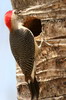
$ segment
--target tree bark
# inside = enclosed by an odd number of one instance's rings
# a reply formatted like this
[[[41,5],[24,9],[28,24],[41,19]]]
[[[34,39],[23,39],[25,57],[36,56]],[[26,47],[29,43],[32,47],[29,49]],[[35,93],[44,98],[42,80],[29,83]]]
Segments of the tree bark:
[[[11,2],[14,10],[15,8],[16,10],[20,20],[23,22],[24,18],[26,18],[26,16],[36,16],[41,19],[42,25],[42,34],[40,34],[40,36],[36,38],[37,43],[39,44],[41,40],[42,37],[44,41],[43,41],[40,55],[37,57],[36,62],[36,75],[37,79],[40,83],[40,93],[39,100],[66,100],[66,0],[11,0]],[[24,79],[24,75],[23,75],[21,70],[19,66],[17,65],[16,75],[17,79],[17,84],[18,94],[18,100],[30,100],[30,93],[27,84]]]

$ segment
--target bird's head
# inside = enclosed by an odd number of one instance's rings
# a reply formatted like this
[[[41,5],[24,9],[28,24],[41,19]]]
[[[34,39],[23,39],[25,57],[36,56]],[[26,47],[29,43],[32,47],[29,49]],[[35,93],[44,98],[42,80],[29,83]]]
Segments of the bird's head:
[[[17,25],[17,16],[15,12],[15,10],[11,10],[7,12],[6,13],[4,17],[4,19],[6,26],[10,29],[8,30],[12,31],[12,29],[16,29]]]

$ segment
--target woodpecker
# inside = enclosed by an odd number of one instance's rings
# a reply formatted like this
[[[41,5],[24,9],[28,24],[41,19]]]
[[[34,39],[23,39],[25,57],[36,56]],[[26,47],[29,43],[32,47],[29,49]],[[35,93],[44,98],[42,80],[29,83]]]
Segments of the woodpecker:
[[[16,15],[14,10],[6,12],[4,19],[6,25],[9,29],[10,33],[10,42],[11,50],[16,61],[22,70],[25,77],[25,81],[29,84],[28,85],[31,95],[31,100],[35,99],[33,98],[36,97],[36,100],[38,100],[39,94],[39,83],[36,78],[35,75],[35,66],[36,68],[35,61],[35,57],[37,56],[37,52],[39,52],[39,48],[34,38],[34,36],[31,30],[30,31],[27,27],[23,26],[22,26],[21,22],[18,21],[18,19],[17,15]]]

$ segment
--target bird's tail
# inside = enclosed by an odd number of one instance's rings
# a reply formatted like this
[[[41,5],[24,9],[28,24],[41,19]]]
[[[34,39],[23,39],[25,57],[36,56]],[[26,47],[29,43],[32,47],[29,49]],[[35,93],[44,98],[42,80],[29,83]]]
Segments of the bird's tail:
[[[36,97],[36,100],[38,100],[39,94],[39,81],[38,83],[35,77],[33,82],[32,80],[29,84],[28,82],[28,86],[31,93],[31,100],[33,100],[34,97]]]

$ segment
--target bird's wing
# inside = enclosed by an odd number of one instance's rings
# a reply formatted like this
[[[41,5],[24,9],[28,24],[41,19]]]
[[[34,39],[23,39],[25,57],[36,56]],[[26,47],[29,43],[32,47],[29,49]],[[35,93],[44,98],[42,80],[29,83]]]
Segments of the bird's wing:
[[[21,29],[17,29],[19,30],[14,31],[11,33],[10,34],[10,41],[11,49],[15,59],[16,59],[17,64],[18,63],[22,70],[24,74],[28,74],[27,73],[31,74],[33,68],[35,53],[35,48],[34,37],[31,31],[27,29],[25,30]]]

